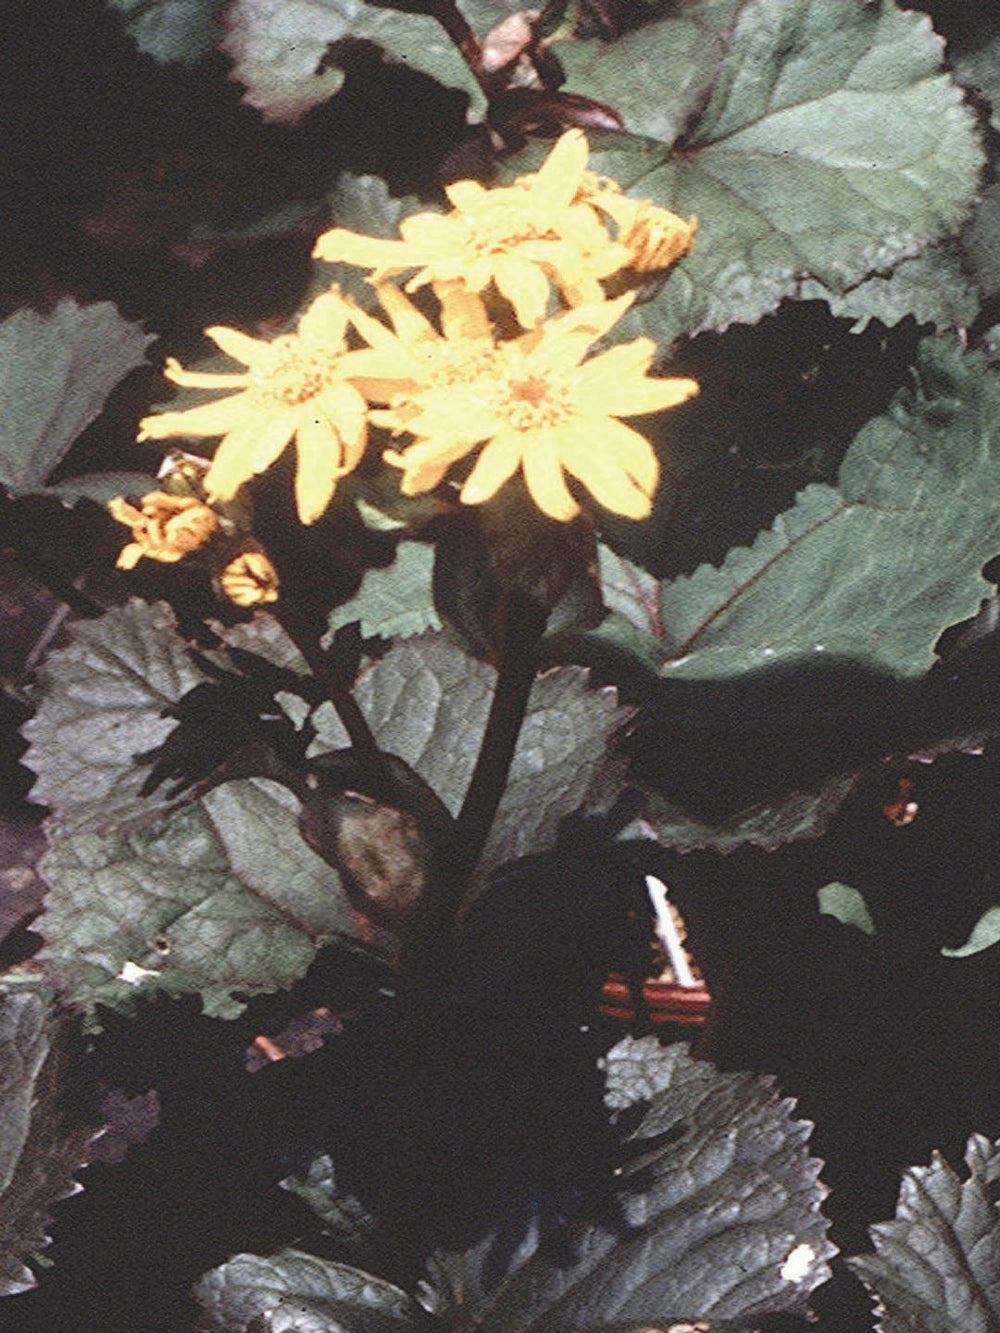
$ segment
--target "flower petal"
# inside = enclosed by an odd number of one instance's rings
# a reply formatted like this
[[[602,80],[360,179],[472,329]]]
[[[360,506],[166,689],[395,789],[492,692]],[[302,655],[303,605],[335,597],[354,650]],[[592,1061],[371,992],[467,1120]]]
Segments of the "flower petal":
[[[440,326],[445,339],[453,341],[463,340],[493,342],[492,326],[485,305],[477,293],[468,290],[463,282],[436,282],[433,289],[440,303]]]
[[[456,181],[445,187],[445,192],[454,209],[468,213],[484,206],[489,207],[492,202],[490,197],[493,192],[488,190],[479,182],[469,179],[464,179]]]
[[[389,283],[377,285],[376,291],[381,304],[391,320],[394,332],[400,342],[407,348],[421,342],[439,340],[439,335],[430,322],[397,286]]]
[[[648,517],[659,474],[659,464],[649,442],[636,431],[611,418],[591,423],[578,419],[557,428],[560,446],[560,456],[563,466],[583,483],[599,503],[613,512],[638,520]]]
[[[290,407],[262,421],[257,416],[243,422],[224,437],[204,478],[204,486],[209,495],[225,500],[232,497],[241,484],[268,466],[280,455],[294,433],[299,410]]]
[[[170,411],[143,418],[139,424],[139,441],[166,438],[175,435],[210,436],[223,435],[240,425],[253,414],[252,398],[245,392],[223,398],[182,411]]]
[[[494,280],[499,291],[512,305],[519,322],[524,329],[534,328],[545,316],[549,302],[550,288],[548,280],[539,267],[513,254],[497,256],[494,263]]]
[[[234,359],[251,368],[255,368],[268,362],[272,355],[270,342],[252,337],[238,330],[225,326],[213,326],[205,329],[205,334],[212,339],[221,350]]]
[[[212,389],[241,388],[246,387],[249,382],[249,376],[245,373],[219,373],[186,371],[175,358],[167,358],[163,371],[164,376],[172,382],[185,387]]]
[[[521,179],[521,183],[528,186],[531,198],[531,206],[540,223],[544,225],[555,212],[568,207],[579,189],[589,156],[589,146],[581,129],[574,128],[566,131],[556,143],[543,164],[534,175]]]
[[[425,262],[422,258],[412,256],[411,246],[404,241],[365,236],[342,228],[334,228],[319,237],[314,246],[313,257],[329,262],[345,262],[365,268],[373,268],[385,273],[416,267]]]
[[[523,436],[516,431],[508,430],[500,432],[484,446],[460,493],[461,502],[468,504],[479,504],[491,498],[516,472],[522,460]]]
[[[524,446],[523,467],[526,484],[533,499],[543,513],[557,521],[566,522],[579,515],[580,508],[566,487],[559,458],[559,435],[557,429],[532,432],[530,439]]]
[[[365,448],[367,437],[367,402],[354,386],[346,383],[335,383],[323,391],[316,400],[317,405],[329,420],[340,441],[337,463],[340,475],[352,470],[360,460]],[[309,413],[303,413],[303,419],[308,419]]]
[[[338,291],[334,290],[320,295],[300,317],[298,331],[300,337],[311,344],[319,345],[331,353],[343,349],[349,311],[347,304]]]
[[[332,424],[322,412],[303,414],[299,424],[296,437],[297,449],[297,465],[295,479],[295,495],[300,521],[306,525],[311,524],[326,510],[334,493],[337,478],[340,473],[340,441]]]
[[[656,349],[652,339],[640,338],[631,343],[617,346],[586,361],[579,369],[575,378],[575,400],[581,413],[626,416],[648,413],[679,405],[700,390],[696,381],[683,377],[660,378],[645,375]]]

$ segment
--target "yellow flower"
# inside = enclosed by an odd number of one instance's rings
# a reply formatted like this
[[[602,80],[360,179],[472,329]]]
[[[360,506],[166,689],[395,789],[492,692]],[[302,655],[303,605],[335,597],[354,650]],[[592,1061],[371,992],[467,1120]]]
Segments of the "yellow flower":
[[[577,202],[585,202],[611,217],[616,227],[617,241],[627,247],[630,258],[625,268],[639,276],[666,270],[692,248],[698,221],[694,216],[685,221],[678,215],[646,200],[635,199],[623,193],[617,182],[585,171],[577,198]]]
[[[244,607],[275,602],[278,597],[279,582],[277,573],[267,555],[260,551],[248,550],[233,559],[218,575],[220,589],[235,604]]]
[[[116,562],[118,568],[131,569],[144,557],[172,564],[207,543],[219,528],[219,519],[213,510],[193,497],[171,495],[157,490],[142,497],[138,509],[119,496],[108,502],[108,509],[114,519],[131,527],[133,540],[123,548]]]
[[[339,478],[352,471],[362,457],[366,442],[366,403],[344,374],[349,306],[336,290],[319,296],[300,319],[297,332],[267,342],[223,326],[205,330],[220,349],[247,367],[244,373],[218,374],[185,371],[172,359],[164,372],[173,382],[187,387],[240,390],[230,395],[190,409],[146,417],[140,424],[140,440],[186,435],[223,437],[203,484],[210,497],[230,499],[242,483],[271,466],[294,438],[297,445],[296,497],[300,521],[310,524],[326,510]]]
[[[352,310],[351,320],[370,347],[351,353],[351,380],[371,402],[402,402],[418,387],[475,381],[496,372],[496,346],[493,328],[482,299],[459,282],[435,283],[433,288],[439,302],[439,331],[394,284],[380,284],[376,289],[380,301],[391,322],[392,329],[358,308]]]
[[[521,468],[529,491],[539,508],[552,519],[568,522],[581,511],[566,484],[564,473],[577,478],[605,508],[634,519],[647,518],[658,478],[658,461],[647,439],[617,418],[658,411],[681,403],[698,391],[697,383],[687,378],[654,379],[646,375],[656,349],[651,339],[641,338],[584,360],[591,344],[611,327],[632,302],[631,295],[575,309],[514,340],[496,345],[490,375],[445,384],[432,382],[419,387],[386,410],[371,413],[371,420],[417,438],[400,453],[386,452],[385,460],[403,470],[402,490],[410,495],[438,485],[450,465],[485,444],[459,494],[465,504],[479,504],[489,499]]]
[[[545,317],[549,303],[549,279],[554,279],[570,306],[602,299],[599,281],[622,268],[632,258],[627,246],[614,242],[596,212],[577,197],[584,178],[589,149],[583,132],[574,128],[560,138],[539,170],[511,186],[489,189],[472,180],[460,180],[445,189],[453,208],[449,214],[418,213],[400,223],[401,241],[367,237],[336,228],[319,237],[313,255],[325,260],[346,262],[375,269],[375,280],[416,268],[420,270],[406,285],[410,291],[433,281],[462,281],[470,292],[481,293],[492,283],[511,304],[522,328],[533,328]]]

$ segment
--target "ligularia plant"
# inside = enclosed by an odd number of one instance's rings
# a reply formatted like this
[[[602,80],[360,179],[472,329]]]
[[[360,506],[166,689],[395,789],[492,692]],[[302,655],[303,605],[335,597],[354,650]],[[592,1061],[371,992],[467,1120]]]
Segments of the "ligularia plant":
[[[974,7],[933,6],[935,20],[887,0],[554,0],[522,12],[493,0],[51,0],[43,23],[16,4],[2,20],[8,61],[0,118],[15,234],[0,328],[0,604],[12,629],[1,650],[11,819],[0,827],[0,1324],[14,1333],[710,1333],[967,1333],[1000,1327],[998,1180],[996,793],[1000,418],[996,24]],[[871,1229],[874,1252],[831,1267]]]

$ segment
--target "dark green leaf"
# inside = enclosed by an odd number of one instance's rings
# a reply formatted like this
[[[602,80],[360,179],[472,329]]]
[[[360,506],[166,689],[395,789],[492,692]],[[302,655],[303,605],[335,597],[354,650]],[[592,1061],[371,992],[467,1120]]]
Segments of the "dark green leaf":
[[[161,710],[203,678],[165,607],[133,603],[74,629],[75,643],[50,658],[43,681],[44,698],[28,729],[32,743],[27,762],[41,775],[34,794],[51,805],[50,850],[41,869],[51,887],[39,929],[48,942],[45,958],[60,992],[77,1007],[129,1004],[140,988],[200,992],[207,1012],[228,1017],[241,1011],[237,996],[287,986],[305,972],[319,944],[331,938],[354,938],[360,930],[333,869],[306,846],[298,830],[298,803],[286,788],[262,779],[227,782],[148,832],[170,807],[167,797],[138,795],[149,768],[135,765],[133,756],[162,740],[173,724]],[[601,809],[620,789],[623,765],[607,756],[609,735],[628,717],[611,690],[588,690],[586,671],[570,667],[545,674],[535,686],[508,787],[480,868],[483,875],[506,860],[550,846],[561,817],[589,801]],[[488,714],[495,673],[442,638],[428,634],[396,647],[365,673],[356,694],[381,746],[409,762],[455,812],[460,807]],[[263,615],[225,634],[232,647],[255,652],[281,667],[304,667],[273,619]],[[349,744],[329,704],[316,711],[314,755]],[[288,711],[299,724],[309,709],[302,699],[287,696]]]
[[[575,1333],[579,1330],[651,1326],[663,1328],[682,1320],[733,1320],[741,1329],[767,1314],[804,1310],[810,1292],[829,1275],[826,1260],[834,1252],[818,1207],[826,1191],[817,1179],[821,1162],[808,1156],[806,1143],[812,1125],[792,1118],[793,1102],[779,1098],[770,1078],[718,1072],[705,1062],[691,1060],[685,1045],[662,1047],[654,1037],[621,1041],[607,1056],[607,1103],[616,1110],[645,1105],[642,1121],[625,1142],[626,1157],[613,1207],[605,1220],[574,1223],[529,1256],[492,1290],[485,1275],[495,1236],[462,1254],[438,1254],[431,1266],[433,1310],[450,1322],[459,1315],[478,1333]]]
[[[601,809],[620,790],[624,766],[608,755],[609,738],[626,720],[630,713],[618,706],[614,690],[590,690],[586,671],[571,667],[548,671],[534,685],[504,796],[480,865],[482,876],[506,861],[553,846],[561,817],[588,804]],[[431,785],[454,815],[459,810],[478,751],[495,681],[494,668],[470,658],[445,636],[427,634],[397,645],[361,679],[356,693],[381,745],[404,760]],[[342,748],[348,741],[328,704],[313,717],[319,732],[312,752]]]
[[[595,40],[566,48],[566,65],[581,75],[568,86],[621,109],[630,135],[611,135],[597,143],[591,166],[616,179],[632,193],[700,220],[696,246],[654,299],[636,308],[621,327],[622,334],[643,330],[665,347],[681,334],[757,320],[809,277],[838,298],[871,274],[886,274],[932,241],[955,230],[969,211],[983,159],[971,118],[949,77],[940,72],[941,45],[925,16],[902,11],[887,0],[749,0],[740,6],[720,0],[701,0],[608,46]],[[891,304],[902,307],[903,288],[895,289]]]
[[[334,632],[342,626],[358,621],[362,637],[404,638],[442,627],[434,607],[432,589],[434,548],[423,543],[404,541],[397,546],[394,562],[388,568],[367,570],[356,597],[333,609],[329,619],[330,632]]]
[[[869,935],[875,934],[876,930],[863,895],[858,890],[840,882],[832,882],[817,890],[817,898],[820,912],[837,920],[843,924],[852,926]]]
[[[979,1135],[971,1136],[964,1156],[970,1175],[963,1181],[939,1153],[934,1153],[928,1167],[912,1167],[904,1174],[895,1219],[869,1228],[876,1252],[846,1261],[876,1298],[880,1333],[986,1333],[1000,1326],[1000,1219],[995,1194],[1000,1177],[1000,1146]]]
[[[144,350],[153,339],[136,325],[125,321],[110,301],[80,307],[72,298],[64,298],[46,316],[30,309],[20,309],[0,323],[0,483],[16,496],[44,490],[46,481],[80,433],[98,416],[110,392],[131,369],[144,363]]]
[[[990,589],[979,570],[1000,548],[1000,511],[992,501],[1000,484],[1000,386],[979,355],[964,355],[943,342],[923,342],[916,386],[899,394],[887,413],[865,426],[844,459],[837,486],[813,485],[749,547],[732,549],[721,567],[703,566],[693,574],[664,584],[654,606],[648,576],[633,575],[618,558],[609,562],[615,613],[597,633],[638,653],[665,677],[717,679],[821,654],[832,660],[847,659],[901,678],[919,676],[934,663],[934,645],[943,628],[973,615]]]
[[[968,262],[958,244],[946,242],[929,246],[917,256],[903,260],[887,276],[875,275],[842,293],[833,291],[810,279],[803,283],[797,295],[802,299],[825,299],[835,316],[853,318],[852,332],[862,332],[873,318],[891,328],[910,315],[922,324],[931,324],[940,329],[968,327],[978,315],[980,291],[967,270]],[[963,234],[963,241],[968,237],[968,228]],[[979,282],[984,296],[988,294]]]
[[[395,60],[438,79],[443,85],[461,88],[482,103],[479,88],[455,47],[439,24],[427,15],[402,13],[365,4],[360,0],[286,0],[278,7],[268,0],[236,0],[225,14],[226,34],[221,47],[234,63],[233,76],[247,88],[246,100],[270,120],[294,121],[308,108],[328,99],[339,87],[344,75],[334,65],[320,70],[321,62],[330,60],[329,45],[346,38],[366,39],[382,45]],[[467,20],[481,36],[512,11],[502,0],[464,0],[461,9]]]
[[[978,31],[957,43],[951,54],[953,68],[957,81],[988,99],[991,105],[990,123],[993,129],[1000,130],[1000,22],[985,6],[982,11],[983,22]]]
[[[48,942],[40,957],[64,1001],[89,1012],[98,1004],[128,1010],[140,993],[160,989],[172,994],[200,992],[205,1013],[218,1017],[235,1018],[245,1006],[238,997],[287,987],[303,976],[321,943],[357,935],[357,921],[345,899],[334,871],[308,848],[298,834],[293,800],[282,801],[283,788],[245,782],[228,784],[170,817],[159,829],[125,836],[84,834],[54,839],[39,868],[51,888],[36,927]]]
[[[242,1253],[204,1276],[194,1291],[204,1310],[201,1328],[229,1333],[255,1333],[266,1328],[267,1333],[415,1333],[421,1326],[421,1312],[407,1294],[391,1284],[363,1271],[288,1248],[268,1258]]]
[[[64,1091],[59,1084],[59,1074],[65,1062],[65,1032],[51,1010],[50,997],[34,983],[19,989],[0,984],[0,1296],[24,1291],[36,1285],[34,1276],[24,1260],[49,1243],[46,1232],[51,1204],[79,1189],[72,1175],[86,1161],[86,1146],[93,1137],[92,1129],[68,1128],[58,1102]]]
[[[213,50],[219,40],[221,14],[225,7],[225,0],[108,0],[123,16],[124,26],[142,51],[152,56],[161,63],[175,62],[191,65]]]
[[[986,910],[975,924],[967,940],[963,945],[954,948],[944,947],[940,950],[944,956],[958,958],[970,956],[991,947],[1000,940],[1000,906],[994,906]]]

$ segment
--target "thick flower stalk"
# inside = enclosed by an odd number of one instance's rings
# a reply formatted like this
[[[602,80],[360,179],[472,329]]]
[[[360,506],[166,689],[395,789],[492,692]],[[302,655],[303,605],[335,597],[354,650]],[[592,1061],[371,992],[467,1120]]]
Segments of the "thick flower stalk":
[[[177,435],[223,437],[203,482],[210,499],[230,500],[242,483],[271,466],[293,439],[298,450],[295,489],[299,518],[310,524],[326,510],[339,479],[356,468],[366,446],[366,401],[344,373],[349,354],[344,340],[351,308],[336,290],[319,296],[301,317],[297,331],[266,342],[222,325],[205,330],[220,349],[248,368],[242,373],[217,374],[186,371],[175,361],[167,361],[166,376],[184,387],[238,390],[234,394],[182,411],[169,411],[145,418],[140,424],[140,440],[161,439]]]
[[[166,563],[174,563],[207,543],[219,530],[220,520],[211,508],[193,497],[172,495],[161,491],[153,491],[142,497],[137,507],[120,496],[108,502],[109,511],[115,520],[130,527],[132,539],[121,551],[116,563],[118,568],[129,570],[134,568],[140,559],[147,558]]]
[[[472,293],[483,293],[491,284],[510,303],[522,328],[535,328],[550,310],[550,279],[570,306],[599,301],[604,295],[599,283],[632,262],[632,253],[627,244],[612,239],[599,214],[582,195],[589,149],[582,131],[570,130],[561,137],[540,169],[510,186],[489,189],[472,180],[457,181],[445,189],[453,210],[449,214],[420,213],[400,223],[401,240],[376,239],[336,228],[319,237],[313,254],[323,260],[347,262],[375,270],[375,280],[417,269],[407,284],[409,292],[432,282],[461,281]]]
[[[628,295],[569,311],[518,337],[488,348],[483,337],[470,340],[479,355],[454,360],[443,375],[438,364],[421,378],[415,366],[412,385],[402,387],[387,376],[380,392],[376,378],[366,384],[370,395],[390,402],[386,409],[370,413],[372,422],[416,438],[400,452],[386,451],[385,460],[403,471],[402,490],[409,495],[434,488],[452,465],[482,447],[460,491],[461,502],[474,505],[488,500],[520,470],[533,500],[548,517],[565,523],[581,512],[567,485],[566,476],[574,477],[606,508],[635,520],[648,517],[659,474],[657,458],[647,439],[618,418],[655,412],[677,405],[697,392],[697,382],[684,378],[654,378],[647,375],[656,348],[651,339],[641,338],[586,359],[591,346],[619,319],[634,299]],[[389,368],[410,350],[398,322],[395,334],[383,329],[383,339],[395,338],[401,346],[373,351],[365,368],[376,371],[380,354]],[[380,335],[365,329],[373,344]]]

